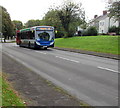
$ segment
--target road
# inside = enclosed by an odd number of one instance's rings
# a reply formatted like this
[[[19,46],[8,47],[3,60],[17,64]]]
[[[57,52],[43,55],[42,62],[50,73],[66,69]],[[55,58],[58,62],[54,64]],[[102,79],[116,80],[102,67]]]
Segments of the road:
[[[118,106],[118,61],[113,59],[104,58],[90,55],[82,54],[71,52],[58,50],[54,49],[42,50],[35,50],[26,48],[22,48],[18,46],[14,43],[8,44],[8,43],[2,45],[2,51],[31,69],[39,75],[51,81],[56,85],[60,86],[71,94],[79,99],[84,101],[93,106]]]

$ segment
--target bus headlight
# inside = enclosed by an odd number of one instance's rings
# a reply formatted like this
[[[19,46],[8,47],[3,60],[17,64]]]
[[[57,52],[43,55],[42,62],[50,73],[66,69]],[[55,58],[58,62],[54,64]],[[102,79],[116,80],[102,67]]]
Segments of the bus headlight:
[[[36,44],[39,45],[40,45],[40,43],[36,41]]]
[[[55,42],[51,42],[50,45],[53,45],[54,43]]]

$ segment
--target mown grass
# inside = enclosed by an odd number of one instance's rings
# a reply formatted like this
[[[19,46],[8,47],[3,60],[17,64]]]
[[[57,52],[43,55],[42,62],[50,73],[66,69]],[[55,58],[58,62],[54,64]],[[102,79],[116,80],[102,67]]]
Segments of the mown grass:
[[[10,107],[13,108],[11,107],[15,108],[13,107],[18,108],[20,107],[18,106],[22,106],[22,108],[26,108],[23,100],[19,97],[18,93],[14,90],[13,90],[11,86],[6,79],[5,76],[0,75],[0,81],[3,81],[1,82],[2,84],[2,95],[0,95],[1,96],[3,97],[0,97],[2,99],[1,103],[2,102],[1,106],[6,107]]]
[[[119,36],[105,36],[101,35],[99,36],[87,36],[77,37],[67,38],[63,38],[55,39],[55,47],[69,48],[76,49],[91,51],[98,52],[106,53],[115,54],[120,54],[120,51],[118,49],[118,42]]]

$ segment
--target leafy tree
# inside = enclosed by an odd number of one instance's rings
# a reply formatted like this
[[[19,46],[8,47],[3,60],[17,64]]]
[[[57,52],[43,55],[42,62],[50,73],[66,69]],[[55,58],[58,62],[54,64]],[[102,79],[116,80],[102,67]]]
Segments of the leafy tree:
[[[17,20],[14,20],[12,21],[16,29],[19,30],[23,28],[23,23],[22,22]]]
[[[66,2],[64,2],[64,4],[56,9],[60,10],[58,11],[58,15],[61,21],[61,23],[65,31],[65,37],[69,37],[73,36],[73,34],[75,31],[77,26],[83,23],[84,21],[85,23],[85,13],[81,7],[82,6],[81,2],[80,4],[76,4],[70,1]]]
[[[58,38],[62,37],[64,34],[64,30],[61,24],[61,22],[57,14],[58,12],[58,10],[52,9],[50,9],[45,15],[43,19],[43,23],[44,25],[53,26],[55,27],[55,31],[57,31],[56,34],[56,36],[54,37]]]
[[[9,37],[12,37],[14,30],[14,26],[12,22],[9,14],[5,8],[1,6],[0,6],[2,10],[2,32],[5,40],[7,37],[9,40]]]
[[[27,27],[40,26],[41,24],[41,20],[32,20],[34,19],[27,21],[28,22],[24,25]]]
[[[110,18],[113,17],[117,20],[119,21],[119,28],[120,26],[120,1],[115,1],[117,2],[114,2],[108,6],[109,10],[107,11],[111,12],[109,14]]]

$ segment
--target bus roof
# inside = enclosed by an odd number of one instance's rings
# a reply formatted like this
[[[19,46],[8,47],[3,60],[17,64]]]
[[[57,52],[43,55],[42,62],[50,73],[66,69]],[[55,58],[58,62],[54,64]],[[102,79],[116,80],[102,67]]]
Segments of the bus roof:
[[[55,28],[51,26],[35,26],[33,27],[22,29],[21,28],[20,32],[31,31],[36,29],[37,28],[41,27],[45,28],[46,27],[50,27]]]
[[[28,31],[32,30],[29,28],[25,28],[27,29],[21,29],[20,32]]]

